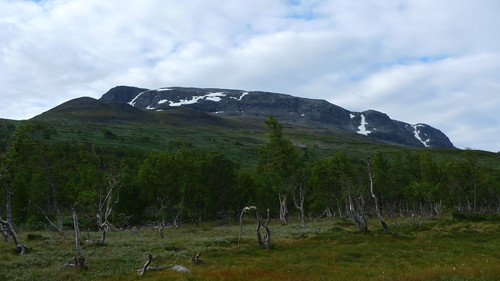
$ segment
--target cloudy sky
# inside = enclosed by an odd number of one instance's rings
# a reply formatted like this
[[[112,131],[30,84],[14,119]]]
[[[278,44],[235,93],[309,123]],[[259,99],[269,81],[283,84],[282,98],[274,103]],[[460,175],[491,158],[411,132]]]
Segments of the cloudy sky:
[[[221,0],[214,1],[178,0],[0,0],[0,118],[15,119],[28,119],[70,99],[83,96],[99,97],[117,84],[151,88],[178,86],[211,87],[269,91],[327,100],[352,111],[377,110],[387,113],[391,118],[410,123],[426,123],[443,131],[457,147],[500,152],[500,1],[494,0]]]

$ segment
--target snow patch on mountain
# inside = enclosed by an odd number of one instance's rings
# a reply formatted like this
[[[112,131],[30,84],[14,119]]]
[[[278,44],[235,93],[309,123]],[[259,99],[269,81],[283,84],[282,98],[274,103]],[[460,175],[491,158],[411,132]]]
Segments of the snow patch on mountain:
[[[410,125],[413,127],[414,133],[415,138],[421,142],[426,147],[430,147],[429,142],[430,140],[431,139],[424,134],[423,135],[428,139],[423,139],[421,135],[422,133],[420,129],[419,131],[419,127],[421,127],[424,125],[418,124],[414,125]]]
[[[168,102],[170,107],[176,107],[184,105],[194,104],[201,100],[207,100],[217,102],[221,101],[222,97],[224,97],[227,95],[223,92],[212,92],[214,93],[209,93],[205,95],[201,96],[192,96],[191,99],[181,99],[178,101],[173,101],[166,99],[165,99],[158,101],[158,104],[163,104]]]
[[[241,101],[243,97],[249,94],[248,92],[243,92],[241,96],[239,98],[235,97],[231,97],[229,98],[234,99],[238,101]]]
[[[359,134],[366,135],[366,136],[372,132],[367,129],[368,122],[367,124],[364,114],[361,114],[361,123],[358,129],[357,133]]]
[[[202,97],[201,99],[203,99],[203,97],[207,100],[218,102],[221,101],[221,97],[225,97],[227,95],[222,92],[213,92],[215,93],[210,93]]]
[[[148,91],[145,91],[138,94],[138,95],[129,102],[128,103],[129,105],[134,106],[135,106],[136,100],[144,93]]]
[[[167,88],[158,88],[160,89],[155,90],[159,92],[162,91],[169,91],[173,89]]]

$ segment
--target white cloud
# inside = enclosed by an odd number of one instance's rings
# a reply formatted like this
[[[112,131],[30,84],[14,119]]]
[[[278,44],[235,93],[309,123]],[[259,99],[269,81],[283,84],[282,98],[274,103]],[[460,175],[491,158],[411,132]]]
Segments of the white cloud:
[[[500,139],[497,132],[500,127],[500,121],[494,111],[500,107],[499,91],[500,63],[500,37],[496,36],[500,20],[500,2],[493,0],[414,1],[400,0],[343,1],[339,0],[314,1],[256,0],[245,3],[241,1],[218,1],[108,0],[58,0],[26,1],[0,0],[0,79],[1,91],[0,118],[24,119],[36,115],[69,99],[85,95],[97,97],[115,85],[131,85],[149,88],[176,86],[221,87],[280,92],[328,100],[348,109],[362,111],[370,108],[386,112],[393,118],[412,123],[427,123],[444,131],[457,146],[500,151]]]

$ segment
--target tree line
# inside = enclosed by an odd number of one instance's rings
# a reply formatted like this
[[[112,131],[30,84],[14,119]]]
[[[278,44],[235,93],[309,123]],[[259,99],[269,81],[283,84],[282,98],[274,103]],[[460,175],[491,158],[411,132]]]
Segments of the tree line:
[[[5,236],[10,224],[33,228],[52,228],[61,230],[74,224],[72,215],[76,209],[84,226],[103,231],[102,243],[109,228],[151,223],[163,228],[168,224],[179,226],[184,223],[198,223],[209,220],[220,220],[225,223],[238,218],[245,206],[257,206],[262,210],[269,209],[271,216],[286,224],[293,218],[303,225],[309,220],[325,216],[339,216],[351,218],[362,230],[367,217],[374,216],[383,220],[383,216],[438,216],[447,211],[500,213],[500,174],[497,170],[483,166],[466,154],[452,159],[440,159],[430,151],[402,152],[388,155],[376,150],[366,152],[366,159],[360,160],[342,151],[330,157],[313,161],[284,136],[281,123],[272,116],[266,122],[268,129],[268,142],[259,149],[257,168],[243,167],[231,160],[221,151],[203,151],[191,148],[182,148],[175,151],[146,151],[130,148],[99,146],[89,143],[57,143],[46,140],[50,134],[45,127],[31,123],[23,123],[13,133],[2,136],[0,147],[0,218],[2,223],[0,229]]]

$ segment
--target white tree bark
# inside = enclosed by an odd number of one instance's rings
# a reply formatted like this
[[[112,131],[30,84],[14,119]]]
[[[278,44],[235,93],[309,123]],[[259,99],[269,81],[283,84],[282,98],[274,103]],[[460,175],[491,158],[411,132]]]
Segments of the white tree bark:
[[[0,224],[0,231],[2,234],[4,238],[4,241],[7,242],[8,242],[8,239],[9,235],[7,231],[3,226],[3,224]]]
[[[148,254],[148,259],[141,269],[138,269],[137,271],[139,275],[143,275],[147,270],[153,259],[153,258],[152,254]]]
[[[262,217],[257,207],[255,206],[248,206],[250,207],[245,207],[240,214],[240,229],[238,241],[238,248],[240,245],[243,228],[243,216],[245,212],[251,210],[255,210],[257,219],[257,224],[256,233],[259,246],[269,249],[271,248],[271,232],[268,226],[270,221],[269,210],[268,208],[267,213],[267,217],[266,224],[264,225],[262,223]],[[262,238],[260,231],[261,226],[264,226],[265,229],[264,240]]]
[[[379,220],[383,228],[384,232],[388,232],[390,230],[389,229],[382,216],[379,206],[378,200],[374,192],[373,176],[372,174],[370,162],[370,157],[369,155],[367,162],[368,172],[370,183],[370,189],[371,195],[373,199],[375,207],[375,214]]]
[[[16,246],[20,251],[20,254],[25,254],[28,248],[28,247],[20,242],[14,228],[9,220],[3,220],[1,217],[0,219],[0,226],[1,224],[3,230],[2,233],[5,231],[7,233],[12,237],[14,242]],[[5,239],[5,234],[4,237]]]
[[[75,258],[75,262],[74,266],[77,268],[86,269],[89,267],[86,264],[85,259],[81,246],[81,241],[79,225],[78,221],[78,217],[75,209],[73,209],[74,230],[75,232],[75,243],[77,255]]]
[[[96,216],[98,226],[102,233],[101,238],[97,244],[100,245],[104,245],[107,233],[113,225],[109,222],[110,216],[113,210],[113,207],[119,202],[119,198],[117,197],[116,201],[112,202],[113,194],[118,185],[119,181],[117,177],[110,173],[108,180],[108,189],[106,194],[103,199],[104,192],[101,190],[99,198],[98,212]]]
[[[364,200],[361,196],[355,200],[351,197],[350,189],[348,189],[348,215],[349,219],[355,223],[361,231],[366,232],[368,232],[368,225],[367,218],[364,211],[364,204],[365,204]]]
[[[305,198],[305,191],[303,187],[301,186],[300,185],[297,189],[298,194],[294,194],[294,201],[295,207],[299,210],[300,214],[300,222],[299,222],[302,227],[306,227],[305,222],[305,210],[304,206]]]
[[[286,201],[286,194],[282,194],[284,195],[282,197],[281,194],[277,194],[279,195],[280,210],[279,214],[280,216],[280,220],[282,224],[287,224],[288,222],[288,213]]]

